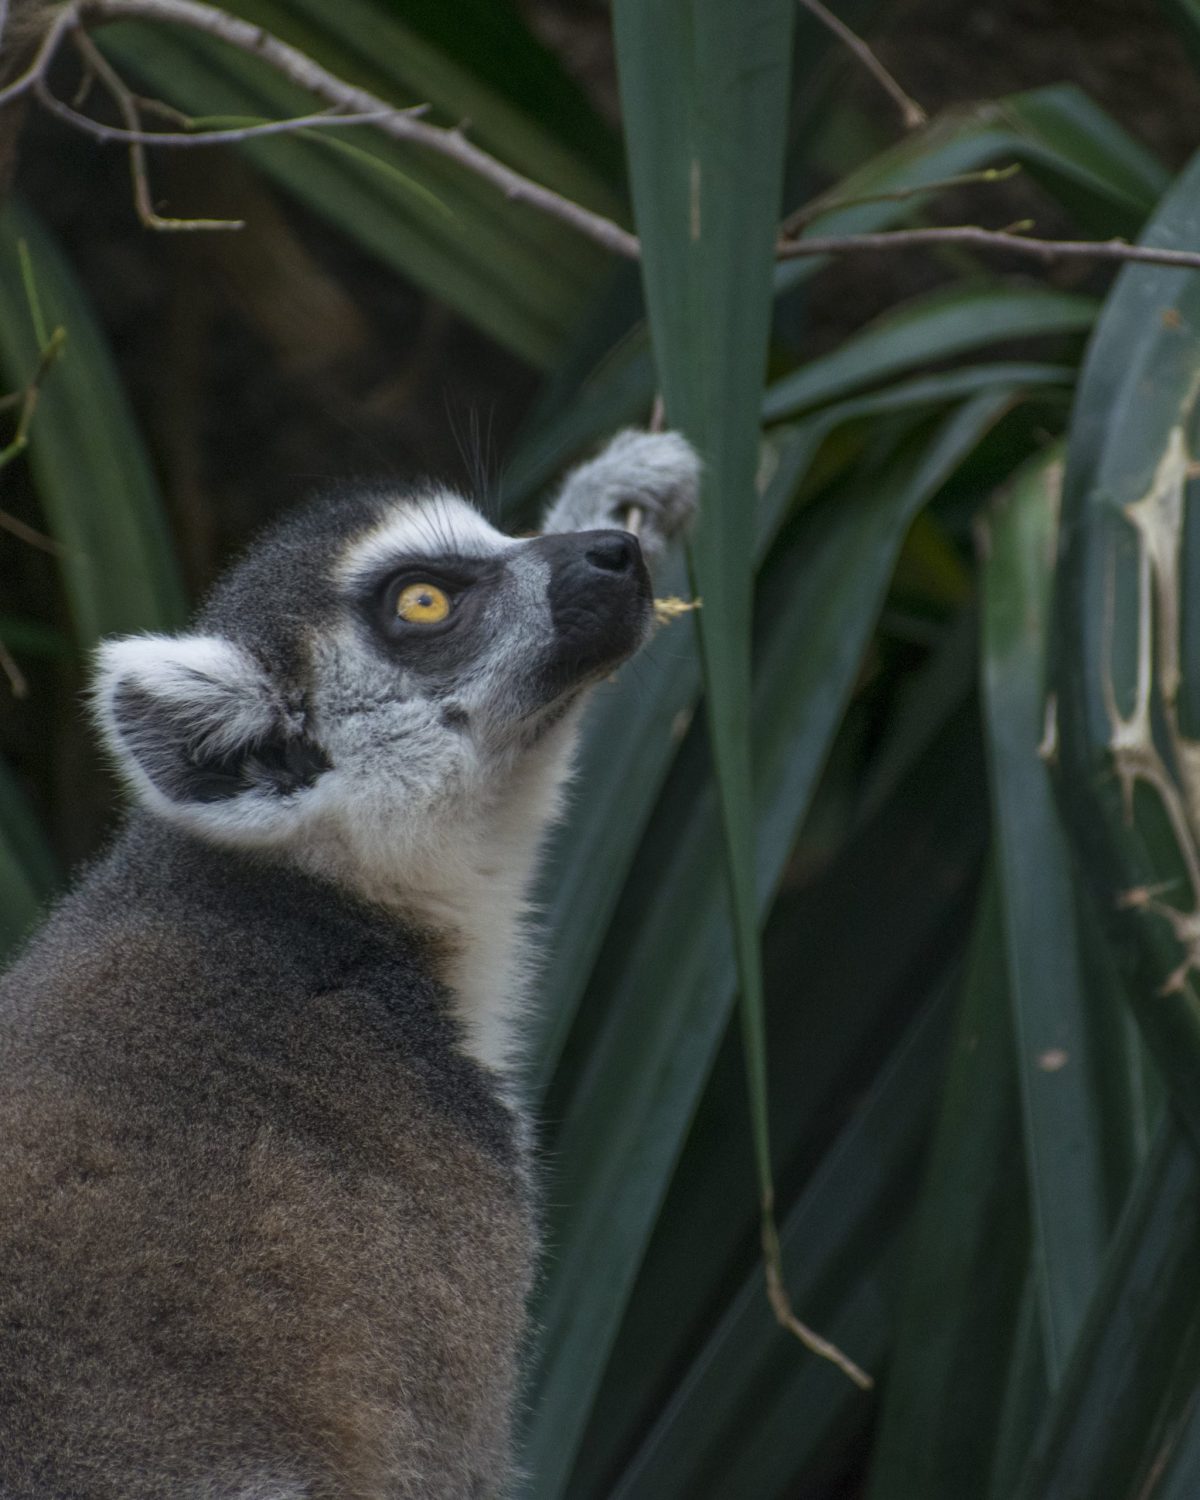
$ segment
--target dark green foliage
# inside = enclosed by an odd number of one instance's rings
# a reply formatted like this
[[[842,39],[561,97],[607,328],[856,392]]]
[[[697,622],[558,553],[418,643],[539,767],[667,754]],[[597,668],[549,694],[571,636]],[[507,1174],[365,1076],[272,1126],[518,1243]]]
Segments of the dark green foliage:
[[[1063,233],[1200,249],[1200,162],[1175,176],[1070,82],[952,111],[878,151],[879,124],[842,99],[829,50],[787,0],[618,0],[613,9],[623,143],[508,1],[242,0],[232,7],[399,105],[421,101],[518,170],[639,231],[640,273],[450,163],[356,130],[256,141],[241,152],[273,194],[383,280],[402,279],[540,372],[542,388],[505,456],[504,503],[520,520],[565,463],[618,424],[648,421],[656,393],[706,456],[704,512],[687,564],[704,607],[596,696],[574,805],[554,838],[540,892],[549,950],[530,1073],[544,1119],[547,1256],[537,1297],[524,1436],[527,1500],[969,1500],[1189,1500],[1200,1491],[1200,1296],[1200,527],[1195,450],[1200,421],[1200,274],[1155,268],[1044,277],[933,250],[912,285],[880,259],[836,267],[839,287],[895,286],[877,317],[823,307],[828,262],[772,259],[786,182],[815,184],[811,232],[828,235],[938,221],[944,179],[1019,163],[1021,191]],[[56,325],[66,350],[45,375],[27,449],[0,470],[28,480],[36,523],[63,548],[0,613],[0,637],[35,681],[74,685],[97,635],[177,624],[184,598],[142,406],[105,344],[101,315],[33,203],[9,201],[0,220],[0,359],[7,391],[22,391]],[[259,63],[192,34],[126,23],[103,31],[104,50],[141,88],[203,117],[275,118],[310,104]],[[12,737],[20,778],[0,766],[0,941],[17,944],[59,878],[25,794],[40,720]],[[757,1220],[769,1169],[794,1310],[877,1378],[865,1393],[777,1327],[764,1294]],[[1164,0],[1193,46],[1200,6]],[[968,213],[992,223],[995,185],[978,185]],[[659,592],[688,591],[682,558]],[[848,171],[827,171],[831,139]]]

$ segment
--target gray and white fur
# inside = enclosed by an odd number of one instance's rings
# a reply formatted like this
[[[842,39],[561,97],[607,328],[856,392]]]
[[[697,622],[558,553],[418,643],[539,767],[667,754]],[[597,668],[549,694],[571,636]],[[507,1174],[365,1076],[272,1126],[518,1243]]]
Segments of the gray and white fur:
[[[513,1066],[529,992],[524,906],[540,843],[560,804],[587,688],[640,646],[652,628],[651,590],[637,541],[620,528],[627,506],[642,510],[641,546],[656,556],[695,508],[697,459],[679,436],[624,433],[567,479],[537,539],[503,537],[461,498],[442,490],[360,493],[302,511],[262,538],[217,587],[190,634],[114,640],[101,649],[95,703],[105,739],[136,800],[117,842],[59,906],[0,984],[0,1500],[493,1500],[510,1480],[510,1426],[535,1244],[531,1184]]]

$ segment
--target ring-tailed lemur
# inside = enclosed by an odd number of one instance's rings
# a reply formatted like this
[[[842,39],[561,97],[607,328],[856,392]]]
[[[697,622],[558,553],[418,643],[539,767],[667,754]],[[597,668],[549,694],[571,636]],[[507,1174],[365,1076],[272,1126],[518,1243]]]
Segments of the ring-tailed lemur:
[[[11,1500],[477,1500],[502,1494],[509,1471],[509,1424],[534,1248],[529,1172],[510,1072],[514,1025],[526,1003],[521,913],[540,839],[559,802],[586,688],[640,646],[651,628],[652,596],[637,539],[618,527],[626,506],[642,510],[641,548],[655,555],[695,506],[697,459],[680,436],[625,433],[568,478],[539,538],[511,540],[449,492],[362,493],[300,513],[260,540],[215,590],[192,634],[121,639],[102,647],[96,700],[104,736],[138,803],[114,847],[66,898],[0,985],[0,1498]]]

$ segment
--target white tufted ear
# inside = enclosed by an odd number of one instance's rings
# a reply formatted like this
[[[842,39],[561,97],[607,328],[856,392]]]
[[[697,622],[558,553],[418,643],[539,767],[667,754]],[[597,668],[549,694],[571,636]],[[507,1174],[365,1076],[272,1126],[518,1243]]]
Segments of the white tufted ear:
[[[654,564],[671,539],[685,528],[696,510],[701,470],[700,460],[690,443],[679,432],[651,433],[629,429],[618,433],[597,456],[570,472],[546,515],[543,530],[556,533],[613,527],[626,528],[631,507],[642,513],[638,536],[648,563]]]
[[[286,796],[312,784],[329,764],[322,752],[305,734],[299,716],[289,710],[264,670],[243,649],[220,637],[144,635],[106,642],[99,648],[94,703],[100,729],[124,776],[144,803],[158,812],[227,827],[245,825],[247,833],[274,820],[268,815]]]

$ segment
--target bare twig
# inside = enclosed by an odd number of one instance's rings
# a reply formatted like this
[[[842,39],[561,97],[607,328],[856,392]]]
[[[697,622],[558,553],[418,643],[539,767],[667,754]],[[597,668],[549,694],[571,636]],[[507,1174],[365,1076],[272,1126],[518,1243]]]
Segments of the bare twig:
[[[780,236],[785,239],[793,237],[809,224],[828,213],[878,202],[901,202],[946,190],[975,184],[991,184],[1009,180],[1022,170],[1018,162],[1002,168],[989,168],[955,175],[925,183],[885,191],[841,197],[833,193],[823,194],[796,209],[780,225]]]
[[[768,1300],[778,1323],[813,1353],[831,1362],[862,1390],[871,1390],[875,1381],[840,1349],[806,1325],[795,1314],[784,1282],[781,1251],[772,1203],[766,1202],[762,1210],[761,1236]]]
[[[920,246],[953,245],[1006,251],[1048,263],[1063,257],[1114,262],[1133,262],[1187,269],[1200,269],[1200,251],[1167,249],[1130,244],[1122,240],[1080,241],[1038,239],[1006,230],[989,230],[974,226],[945,226],[832,236],[807,236],[778,243],[776,253],[780,259],[826,255],[885,252]]]
[[[6,26],[8,17],[9,5],[8,0],[0,0],[0,44],[2,44],[4,30]]]
[[[410,115],[395,113],[385,101],[336,77],[302,52],[255,25],[196,0],[85,0],[79,15],[88,23],[120,19],[140,19],[174,24],[207,34],[265,62],[286,78],[336,108],[358,114],[383,114],[376,128],[391,138],[435,151],[489,181],[510,200],[525,203],[559,219],[626,259],[638,258],[638,239],[618,224],[525,177],[470,142],[461,129],[438,127]],[[34,77],[44,75],[47,57]],[[45,43],[38,56],[48,52]]]
[[[900,108],[906,128],[912,129],[924,124],[927,119],[926,112],[903,89],[864,40],[854,32],[819,0],[799,0],[802,5],[840,39],[850,51],[857,57]]]
[[[53,365],[61,353],[66,341],[66,332],[61,326],[54,330],[40,351],[38,363],[23,391],[18,396],[20,406],[14,435],[7,445],[0,450],[0,470],[23,452],[28,445],[28,436],[42,385]],[[36,532],[26,538],[36,546],[48,542],[52,550],[56,545]],[[15,531],[24,525],[9,516],[6,520],[6,529]]]
[[[114,142],[175,147],[206,146],[237,143],[259,137],[289,134],[317,127],[375,124],[393,114],[417,115],[426,111],[428,106],[422,105],[406,110],[389,109],[365,114],[336,113],[333,108],[287,119],[237,127],[175,131],[131,130],[106,124],[82,113],[53,94],[43,78],[35,86],[38,99],[52,113],[83,132],[104,143]],[[155,102],[137,98],[134,102],[139,111],[145,111]]]
[[[28,682],[15,659],[4,642],[0,640],[0,669],[7,678],[12,696],[16,699],[25,699],[28,695]]]
[[[46,32],[28,69],[11,83],[0,89],[0,107],[34,88],[38,80],[44,76],[64,37],[78,25],[78,10],[76,4],[67,4],[57,12]]]
[[[135,101],[141,113],[156,115],[167,120],[179,130],[189,130],[192,125],[192,117],[162,100],[135,95]]]
[[[75,111],[81,110],[90,96],[95,80],[94,72],[85,64],[77,89],[72,97],[71,104]],[[44,103],[49,99],[57,100],[50,92],[45,76],[37,78],[34,87],[40,100]]]
[[[69,0],[56,14],[28,71],[0,92],[0,103],[33,90],[47,103],[45,74],[63,38],[74,30],[90,72],[104,84],[120,110],[126,126],[121,132],[90,119],[71,120],[80,129],[128,144],[138,210],[144,222],[155,228],[230,228],[236,221],[164,220],[154,212],[146,177],[144,151],[147,144],[192,145],[335,123],[369,122],[390,138],[432,150],[484,178],[513,201],[522,202],[568,225],[617,255],[633,260],[641,256],[638,238],[620,225],[519,174],[469,141],[463,127],[441,128],[421,119],[417,111],[395,109],[373,94],[342,81],[295,48],[257,26],[198,0]],[[118,19],[139,19],[180,25],[203,33],[258,58],[297,85],[322,99],[334,113],[241,128],[235,132],[143,132],[140,127],[141,108],[180,120],[178,112],[159,102],[138,99],[79,28]],[[1015,231],[1023,225],[994,231],[968,225],[833,236],[781,237],[776,249],[780,259],[899,250],[915,246],[945,244],[1006,251],[1047,262],[1062,258],[1153,264],[1188,269],[1200,269],[1200,251],[1134,246],[1120,240],[1066,241],[1036,239]],[[824,9],[819,0],[801,0],[817,15]],[[53,98],[59,113],[72,108]],[[990,181],[1007,174],[1002,171],[990,174]],[[916,191],[928,191],[940,184],[928,184]]]
[[[37,366],[23,392],[17,393],[13,399],[19,403],[17,426],[13,437],[0,454],[0,469],[12,461],[28,446],[28,435],[42,383],[59,354],[65,341],[65,331],[58,327],[42,349]],[[0,509],[0,527],[33,546],[57,554],[63,551],[57,542]],[[22,699],[28,695],[28,683],[16,660],[5,644],[0,640],[0,670],[7,679],[13,698]]]
[[[141,119],[136,97],[85,32],[79,29],[73,34],[76,45],[87,66],[108,92],[118,109],[130,134],[129,157],[135,204],[139,219],[145,227],[158,231],[191,231],[236,230],[245,226],[242,220],[181,219],[161,217],[154,208],[149,184],[144,144],[142,140]]]
[[[64,556],[66,551],[61,544],[7,512],[0,508],[0,529],[7,531],[30,546],[54,556]],[[17,455],[14,453],[5,458],[5,462]],[[27,441],[21,446],[27,446]]]

